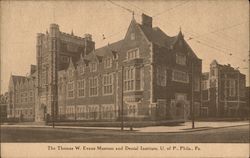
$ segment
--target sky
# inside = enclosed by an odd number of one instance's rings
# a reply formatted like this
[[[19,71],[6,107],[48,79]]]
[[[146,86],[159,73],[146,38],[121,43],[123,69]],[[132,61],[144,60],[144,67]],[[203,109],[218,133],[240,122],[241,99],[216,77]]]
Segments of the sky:
[[[8,91],[8,85],[11,74],[16,75],[28,75],[31,64],[36,64],[36,33],[45,33],[51,23],[57,23],[61,31],[69,33],[73,30],[74,34],[82,37],[86,33],[92,34],[92,38],[96,43],[96,48],[100,47],[124,38],[126,32],[132,18],[131,9],[135,14],[135,18],[137,22],[141,22],[141,14],[144,13],[153,17],[153,26],[159,26],[168,36],[173,36],[177,35],[180,29],[184,35],[185,40],[188,42],[198,57],[202,59],[203,72],[208,71],[210,62],[215,59],[221,64],[230,64],[234,67],[239,67],[241,72],[247,75],[247,85],[249,85],[249,64],[248,60],[249,56],[249,2],[246,0],[224,0],[217,1],[209,0],[207,1],[203,0],[183,1],[179,0],[167,1],[160,0],[156,1],[115,1],[105,0],[101,1],[1,1],[1,21],[0,25],[1,49],[1,93]],[[104,41],[102,38],[103,33],[106,38]]]

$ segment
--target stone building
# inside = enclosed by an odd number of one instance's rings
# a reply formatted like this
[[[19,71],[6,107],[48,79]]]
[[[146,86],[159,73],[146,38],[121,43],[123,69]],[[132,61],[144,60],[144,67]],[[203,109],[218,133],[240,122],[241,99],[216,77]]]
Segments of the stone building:
[[[40,32],[37,36],[37,63],[36,84],[35,93],[37,97],[35,108],[35,121],[41,121],[54,118],[58,120],[119,120],[123,114],[125,119],[150,120],[183,120],[189,118],[192,104],[193,102],[195,114],[199,112],[201,101],[201,89],[200,91],[202,61],[195,54],[185,40],[181,31],[175,36],[171,37],[166,34],[158,27],[153,27],[152,18],[142,13],[142,22],[138,23],[133,17],[123,39],[100,48],[95,48],[95,44],[90,34],[86,34],[82,37],[75,36],[73,33],[69,34],[61,32],[57,24],[51,24],[49,30],[44,34]]]
[[[8,92],[8,106],[7,108],[8,118],[17,118],[21,120],[19,121],[34,121],[35,111],[36,93],[35,95],[36,75],[36,67],[35,65],[31,65],[30,75],[28,76],[21,76],[11,75],[9,83]]]
[[[210,72],[203,73],[202,82],[202,99],[201,114],[202,116],[219,117],[236,117],[241,114],[240,109],[245,109],[246,103],[246,99],[245,92],[246,82],[245,75],[239,72],[239,70],[234,68],[229,65],[221,65],[214,59],[210,65]]]
[[[0,122],[5,122],[7,119],[7,112],[8,98],[8,92],[5,93],[0,95],[0,119],[1,121]]]

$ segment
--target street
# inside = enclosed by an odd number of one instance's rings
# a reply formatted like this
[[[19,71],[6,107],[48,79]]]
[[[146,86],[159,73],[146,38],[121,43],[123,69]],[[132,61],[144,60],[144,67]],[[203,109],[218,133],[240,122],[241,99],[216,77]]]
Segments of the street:
[[[1,127],[1,142],[43,142],[66,143],[75,143],[73,142],[92,143],[100,142],[103,143],[249,143],[249,125],[242,125],[242,126],[219,128],[215,128],[203,130],[187,132],[168,133],[164,132],[164,133],[151,132],[141,133],[134,131],[126,131],[98,129],[69,129],[45,127],[39,127],[35,128],[27,127]]]

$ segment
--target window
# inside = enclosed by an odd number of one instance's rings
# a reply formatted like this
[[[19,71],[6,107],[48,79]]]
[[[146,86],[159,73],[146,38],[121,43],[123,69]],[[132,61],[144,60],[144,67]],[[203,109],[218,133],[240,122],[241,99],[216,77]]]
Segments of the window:
[[[244,81],[239,83],[240,85],[240,95],[241,97],[245,97],[245,82]]]
[[[20,102],[19,101],[19,95],[20,94],[16,93],[16,103]]]
[[[67,56],[61,56],[61,61],[64,63],[68,63],[69,61],[69,57]]]
[[[187,94],[183,93],[175,93],[175,100],[187,100]]]
[[[70,68],[69,73],[69,77],[72,77],[73,76],[73,72]]]
[[[90,92],[90,96],[97,96],[98,94],[97,88],[98,86],[97,87],[98,82],[97,84],[98,80],[98,78],[96,77],[92,78],[89,79]]]
[[[186,65],[186,56],[183,54],[176,54],[176,63],[182,65]]]
[[[127,59],[129,60],[137,58],[139,58],[139,49],[137,48],[135,49],[129,50],[127,53]]]
[[[210,80],[210,87],[216,87],[217,85],[217,81],[215,80]]]
[[[201,107],[201,113],[200,111],[201,116],[208,116],[208,107]]]
[[[144,78],[144,71],[143,67],[139,68],[136,68],[135,71],[135,81],[136,79],[135,86],[135,90],[143,90]]]
[[[114,115],[115,112],[113,108],[113,104],[103,104],[105,105],[101,105],[101,110],[100,108],[101,112],[101,118],[104,119],[112,119]]]
[[[113,86],[112,88],[113,82],[113,74],[105,74],[103,77],[103,94],[112,94],[113,92],[112,93],[113,90]]]
[[[97,71],[97,65],[94,61],[94,63],[90,63],[90,72],[94,72]]]
[[[78,106],[77,109],[76,113],[77,111],[77,118],[79,119],[83,119],[85,116],[85,109],[84,108],[86,107],[82,106]]]
[[[33,111],[34,110],[30,109],[30,115],[33,115]]]
[[[109,58],[104,59],[104,68],[110,68],[112,65],[112,59],[108,57]]]
[[[59,109],[59,115],[62,115],[63,113],[63,107],[60,106]]]
[[[113,58],[115,61],[118,57],[117,51],[116,53],[114,50],[113,54]]]
[[[158,66],[157,69],[157,85],[162,86],[166,86],[166,68],[161,66]]]
[[[215,70],[213,69],[211,69],[211,76],[215,76]]]
[[[24,93],[21,93],[21,103],[25,103],[28,102],[28,96],[26,92],[22,92]]]
[[[208,82],[209,84],[208,80],[204,80],[203,82],[202,80],[202,90],[204,90],[208,89],[209,85]]]
[[[85,83],[84,79],[80,80],[78,82],[78,95],[79,97],[83,97],[85,94]]]
[[[84,74],[84,66],[82,65],[80,66],[79,67],[79,74],[82,75]]]
[[[68,92],[68,97],[70,98],[74,97],[74,82],[69,82],[67,86]]]
[[[180,71],[174,70],[173,69],[172,76],[172,80],[178,82],[188,83],[189,82],[189,78],[188,73]]]
[[[131,33],[131,40],[135,40],[135,33]]]
[[[74,70],[70,68],[68,71],[68,78],[71,82],[73,80],[74,74]]]
[[[136,114],[136,105],[129,105],[128,108],[128,115],[131,116],[135,116]]]
[[[200,91],[200,77],[199,76],[195,76],[194,79],[194,91]]]
[[[29,101],[32,102],[33,100],[33,93],[34,92],[30,91],[29,96]]]
[[[228,86],[229,90],[229,96],[234,97],[236,94],[235,81],[236,80],[229,80],[229,88]]]
[[[49,83],[48,82],[48,66],[44,64],[42,67],[41,77],[41,81],[42,85]]]
[[[135,74],[135,69],[133,68],[127,68],[126,70],[125,68],[124,75],[124,91],[129,91],[134,90],[134,86]]]
[[[56,45],[56,40],[53,40],[52,45],[52,50],[56,50],[57,46]]]

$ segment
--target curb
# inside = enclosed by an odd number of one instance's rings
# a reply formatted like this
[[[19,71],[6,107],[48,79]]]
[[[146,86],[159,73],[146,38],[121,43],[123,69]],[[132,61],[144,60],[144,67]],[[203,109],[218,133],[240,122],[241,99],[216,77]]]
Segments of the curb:
[[[163,132],[143,132],[139,130],[141,129],[136,128],[135,127],[133,131],[127,130],[125,128],[124,132],[127,132],[132,133],[132,132],[136,133],[147,134],[166,133],[184,133],[191,132],[202,131],[216,129],[227,128],[231,127],[246,126],[250,126],[250,124],[240,124],[238,125],[233,125],[218,127],[205,127],[201,129],[188,129],[190,130],[181,129],[177,131]],[[69,127],[70,126],[55,126],[55,129],[76,129],[93,130],[103,130],[118,131],[122,131],[118,128],[119,129],[103,129],[83,127],[81,128],[73,126]],[[52,126],[24,126],[23,128],[49,128],[53,129]],[[18,128],[22,128],[22,125],[20,126],[5,125],[3,126],[1,125],[0,127],[10,127],[10,128],[14,127]]]

